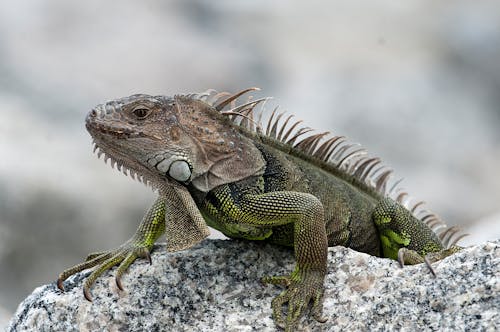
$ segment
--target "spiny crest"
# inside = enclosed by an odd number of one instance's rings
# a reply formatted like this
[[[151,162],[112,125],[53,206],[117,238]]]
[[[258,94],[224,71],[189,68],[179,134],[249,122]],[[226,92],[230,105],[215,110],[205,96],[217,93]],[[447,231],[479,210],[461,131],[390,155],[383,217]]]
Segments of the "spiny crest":
[[[329,132],[313,133],[313,129],[301,126],[302,120],[293,120],[293,115],[288,115],[284,112],[278,111],[278,107],[274,108],[264,128],[262,124],[262,115],[265,111],[264,106],[269,97],[265,98],[255,99],[250,95],[244,103],[238,103],[238,98],[253,91],[259,91],[259,88],[252,87],[233,94],[211,90],[197,94],[190,94],[188,97],[205,101],[231,120],[234,124],[256,133],[264,135],[318,160],[328,166],[342,171],[356,181],[374,190],[381,195],[393,198],[401,204],[436,233],[446,248],[453,247],[460,239],[469,234],[462,234],[457,226],[447,227],[441,219],[435,214],[423,207],[425,202],[421,201],[413,202],[408,193],[399,186],[403,179],[394,180],[392,169],[382,163],[381,159],[367,155],[367,151],[357,143],[351,143],[343,136],[331,136]],[[256,106],[262,104],[256,119]]]

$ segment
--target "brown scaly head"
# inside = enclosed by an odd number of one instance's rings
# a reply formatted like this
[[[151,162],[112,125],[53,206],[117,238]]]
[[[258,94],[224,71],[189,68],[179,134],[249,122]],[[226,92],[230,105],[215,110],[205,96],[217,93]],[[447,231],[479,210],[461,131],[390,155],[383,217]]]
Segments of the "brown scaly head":
[[[139,94],[107,102],[96,107],[87,115],[86,126],[93,139],[99,154],[104,153],[107,158],[126,174],[127,169],[133,177],[139,176],[144,182],[149,182],[155,187],[160,188],[172,179],[183,184],[191,183],[198,189],[205,192],[219,185],[239,180],[252,175],[261,174],[265,163],[255,147],[248,138],[240,134],[236,127],[212,105],[191,95],[183,95],[171,97]]]

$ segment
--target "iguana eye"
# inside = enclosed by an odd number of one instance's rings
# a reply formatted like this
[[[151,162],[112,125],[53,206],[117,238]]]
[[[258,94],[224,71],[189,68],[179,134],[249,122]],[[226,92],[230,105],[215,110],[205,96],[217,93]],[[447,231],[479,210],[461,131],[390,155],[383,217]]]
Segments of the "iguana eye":
[[[149,115],[150,111],[149,109],[143,107],[139,107],[135,109],[131,112],[139,119],[143,119]]]

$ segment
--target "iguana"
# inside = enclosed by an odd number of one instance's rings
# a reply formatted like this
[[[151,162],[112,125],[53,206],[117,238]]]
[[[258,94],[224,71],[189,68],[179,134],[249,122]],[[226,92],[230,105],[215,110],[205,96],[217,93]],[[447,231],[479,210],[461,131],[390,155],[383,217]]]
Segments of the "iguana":
[[[249,88],[234,94],[221,93],[211,90],[204,93],[179,95],[172,97],[138,94],[97,105],[86,117],[86,127],[93,139],[96,150],[120,170],[152,186],[158,193],[158,197],[144,217],[133,237],[116,249],[90,254],[84,262],[66,270],[59,275],[57,285],[63,291],[63,281],[73,274],[88,268],[95,268],[85,281],[83,287],[84,297],[91,302],[90,288],[100,275],[116,265],[116,286],[122,290],[121,276],[138,257],[150,259],[150,252],[155,242],[162,234],[166,234],[167,250],[174,251],[189,248],[209,235],[208,225],[233,238],[265,241],[294,248],[296,267],[290,275],[263,277],[262,282],[285,286],[285,290],[272,301],[273,316],[277,325],[288,331],[293,330],[312,301],[311,313],[316,320],[323,322],[322,303],[327,262],[327,247],[340,245],[373,255],[395,259],[402,264],[427,263],[432,273],[431,262],[444,258],[461,249],[456,243],[462,236],[455,227],[447,228],[437,216],[422,207],[423,202],[410,204],[407,193],[399,188],[399,181],[393,181],[390,169],[382,164],[379,158],[367,156],[365,150],[348,143],[343,136],[330,136],[326,133],[310,134],[311,129],[299,126],[301,122],[274,109],[264,129],[256,115],[256,105],[265,104],[267,98],[238,100],[257,88]],[[439,234],[434,231],[437,227],[445,227]],[[283,311],[287,304],[286,318]]]

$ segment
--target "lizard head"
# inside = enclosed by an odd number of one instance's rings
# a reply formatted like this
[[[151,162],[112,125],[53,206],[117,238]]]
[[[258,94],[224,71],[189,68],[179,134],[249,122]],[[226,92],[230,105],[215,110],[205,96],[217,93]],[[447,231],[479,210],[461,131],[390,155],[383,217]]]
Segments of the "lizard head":
[[[99,150],[112,160],[112,165],[116,162],[119,169],[129,170],[131,174],[136,174],[155,184],[159,182],[173,180],[182,184],[192,184],[198,189],[206,192],[218,185],[236,181],[259,172],[264,168],[264,162],[260,154],[251,141],[246,137],[211,105],[190,95],[183,95],[171,97],[138,94],[97,105],[86,117],[86,126]]]

